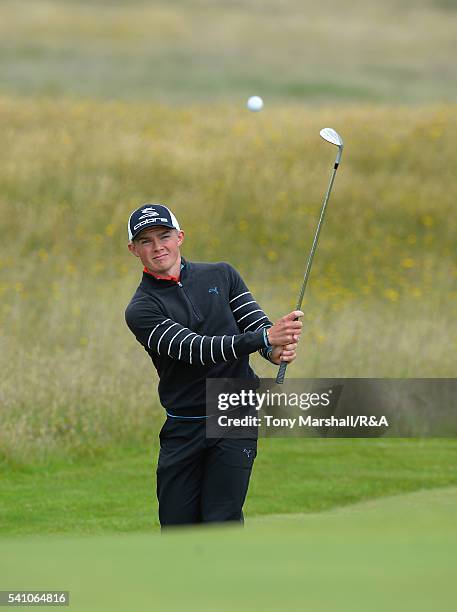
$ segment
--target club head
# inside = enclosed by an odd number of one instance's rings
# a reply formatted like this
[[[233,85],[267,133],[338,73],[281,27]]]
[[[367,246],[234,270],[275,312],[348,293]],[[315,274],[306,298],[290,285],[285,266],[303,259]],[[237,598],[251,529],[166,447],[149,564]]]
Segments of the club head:
[[[334,129],[330,128],[325,128],[320,131],[320,136],[325,140],[337,146],[342,147],[344,145],[343,141],[341,137]]]
[[[340,163],[344,145],[343,140],[339,134],[335,130],[331,128],[325,128],[320,131],[320,135],[323,139],[332,144],[338,146],[338,151],[335,163],[335,170],[337,169]]]

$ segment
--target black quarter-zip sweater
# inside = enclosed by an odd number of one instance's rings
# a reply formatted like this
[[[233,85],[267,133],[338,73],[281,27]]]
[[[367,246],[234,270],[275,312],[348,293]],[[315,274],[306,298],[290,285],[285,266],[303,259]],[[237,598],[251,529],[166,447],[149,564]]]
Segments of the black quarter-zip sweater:
[[[159,279],[144,271],[142,280],[125,312],[127,325],[150,356],[157,370],[160,380],[158,389],[161,403],[170,416],[205,416],[206,378],[251,378],[256,377],[249,364],[249,354],[258,350],[266,358],[268,351],[265,340],[264,329],[273,325],[254,299],[238,272],[227,263],[193,263],[182,259],[181,273],[179,281]]]

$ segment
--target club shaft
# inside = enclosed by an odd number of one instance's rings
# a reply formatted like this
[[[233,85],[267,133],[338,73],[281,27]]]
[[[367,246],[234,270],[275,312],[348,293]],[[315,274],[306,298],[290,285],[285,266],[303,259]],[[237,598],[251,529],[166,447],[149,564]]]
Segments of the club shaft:
[[[296,310],[300,310],[301,308],[310,272],[320,233],[324,218],[327,205],[333,185],[339,164],[337,160],[334,166],[331,177],[321,210],[320,216],[314,237],[313,242],[307,263],[305,273],[296,307]],[[288,363],[286,362],[281,362],[276,379],[276,384],[283,384]]]
[[[304,296],[310,273],[311,268],[319,237],[324,218],[328,200],[333,186],[337,168],[334,168],[331,177],[329,185],[323,203],[319,220],[308,259],[305,272],[304,277],[296,307],[296,311],[301,308]]]

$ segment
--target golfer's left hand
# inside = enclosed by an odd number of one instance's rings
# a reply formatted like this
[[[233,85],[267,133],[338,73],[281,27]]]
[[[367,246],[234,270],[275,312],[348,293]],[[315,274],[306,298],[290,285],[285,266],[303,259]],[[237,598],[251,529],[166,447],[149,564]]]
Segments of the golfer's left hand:
[[[270,360],[278,366],[283,361],[289,363],[296,359],[296,353],[298,342],[294,342],[287,345],[278,347],[274,347],[270,357]]]

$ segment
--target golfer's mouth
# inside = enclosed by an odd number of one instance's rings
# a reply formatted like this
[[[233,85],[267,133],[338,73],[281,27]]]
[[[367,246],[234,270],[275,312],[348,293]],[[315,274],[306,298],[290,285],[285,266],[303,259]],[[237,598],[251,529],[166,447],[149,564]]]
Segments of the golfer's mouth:
[[[160,260],[168,256],[167,255],[166,253],[155,257],[153,258],[156,260]]]

